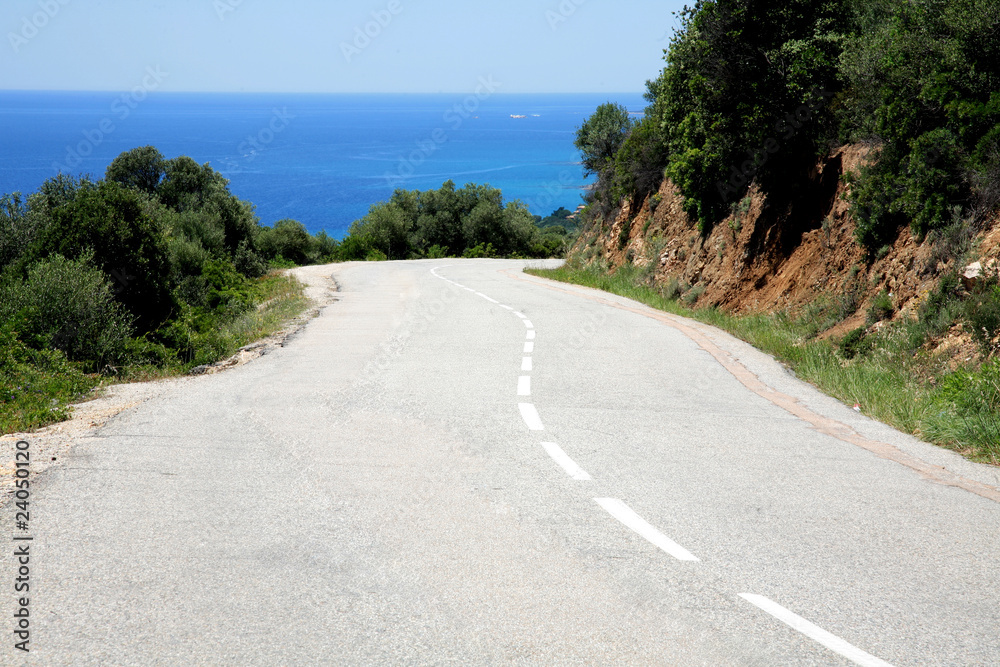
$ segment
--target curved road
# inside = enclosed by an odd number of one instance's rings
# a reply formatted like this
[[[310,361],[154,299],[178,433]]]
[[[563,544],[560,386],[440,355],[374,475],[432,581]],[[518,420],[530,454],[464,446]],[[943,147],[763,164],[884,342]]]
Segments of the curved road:
[[[441,260],[309,268],[335,274],[342,297],[278,351],[228,372],[175,383],[161,397],[128,411],[79,444],[64,463],[32,481],[31,653],[14,650],[14,507],[3,509],[2,663],[35,665],[342,664],[994,665],[1000,663],[1000,482],[996,469],[972,464],[871,421],[798,381],[770,359],[715,329],[653,311],[618,297],[524,276],[521,261]]]

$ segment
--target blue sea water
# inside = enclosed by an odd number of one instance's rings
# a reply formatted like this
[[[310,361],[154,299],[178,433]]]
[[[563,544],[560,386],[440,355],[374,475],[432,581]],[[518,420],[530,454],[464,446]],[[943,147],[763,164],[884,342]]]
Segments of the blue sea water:
[[[438,188],[448,178],[460,186],[468,182],[487,183],[502,190],[506,200],[522,199],[536,215],[547,215],[560,206],[576,208],[586,183],[573,142],[576,129],[598,105],[611,99],[637,112],[645,106],[640,94],[497,94],[480,97],[460,95],[149,94],[135,94],[0,91],[0,194],[19,191],[27,194],[58,173],[103,175],[108,164],[121,152],[143,145],[154,145],[167,157],[187,155],[223,173],[235,195],[254,204],[263,225],[288,217],[303,222],[311,232],[323,230],[338,238],[375,202],[387,199],[395,188],[420,189]]]

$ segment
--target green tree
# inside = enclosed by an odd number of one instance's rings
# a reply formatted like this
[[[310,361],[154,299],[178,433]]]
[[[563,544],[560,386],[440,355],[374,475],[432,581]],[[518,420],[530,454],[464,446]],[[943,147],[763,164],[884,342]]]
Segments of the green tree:
[[[0,321],[11,321],[21,339],[36,349],[59,349],[72,360],[85,362],[96,371],[124,356],[126,342],[131,334],[131,318],[115,299],[113,286],[104,273],[91,264],[93,254],[88,252],[73,261],[58,254],[33,264],[24,279],[8,284],[0,293]]]
[[[108,167],[105,174],[106,180],[115,182],[122,186],[135,188],[150,193],[155,193],[166,172],[166,162],[163,155],[154,146],[145,146],[121,153]]]
[[[183,156],[166,161],[163,179],[157,189],[157,193],[164,204],[170,208],[179,211],[202,208],[213,194],[221,190],[226,191],[228,186],[226,179],[207,164],[200,165],[190,157]]]
[[[137,190],[127,189],[113,182],[104,181],[98,184],[84,183],[72,199],[49,212],[50,222],[36,240],[29,256],[36,260],[58,254],[70,259],[77,259],[89,251],[93,253],[93,263],[115,281],[116,298],[136,316],[138,325],[144,330],[152,330],[169,315],[172,305],[170,294],[170,266],[165,235],[151,211],[155,208],[148,198]]]
[[[582,152],[584,169],[591,174],[599,174],[606,168],[624,141],[633,126],[628,110],[620,104],[609,102],[599,106],[593,115],[588,118],[577,131],[574,145]]]
[[[273,228],[263,228],[260,232],[258,239],[259,244],[264,256],[273,259],[281,258],[299,265],[308,264],[317,257],[313,247],[314,242],[303,224],[297,221],[289,219],[284,219],[275,223]]]
[[[854,4],[854,30],[845,45],[840,67],[847,86],[841,114],[845,138],[874,142],[876,162],[859,173],[851,195],[860,243],[873,250],[891,241],[907,220],[917,236],[951,223],[954,210],[968,212],[977,197],[991,210],[1000,200],[989,195],[990,173],[999,174],[995,160],[1000,132],[1000,4],[997,0],[936,0],[918,3],[898,3],[878,0]]]
[[[388,259],[405,259],[409,256],[411,248],[410,243],[412,224],[404,209],[398,205],[390,202],[381,202],[371,206],[367,215],[352,224],[349,230],[349,235],[361,237],[369,250],[377,250],[385,254]]]

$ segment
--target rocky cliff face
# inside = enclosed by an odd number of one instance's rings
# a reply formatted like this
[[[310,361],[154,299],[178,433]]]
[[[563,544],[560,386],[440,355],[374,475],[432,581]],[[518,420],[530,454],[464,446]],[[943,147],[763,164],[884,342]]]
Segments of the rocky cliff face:
[[[869,301],[884,290],[890,295],[897,319],[915,311],[942,273],[957,267],[956,249],[970,241],[941,235],[918,242],[907,228],[901,231],[893,245],[870,260],[854,239],[854,223],[846,200],[847,186],[842,175],[859,169],[870,152],[866,146],[848,145],[817,161],[811,173],[788,192],[767,197],[753,186],[746,198],[735,204],[733,213],[704,236],[683,210],[681,197],[669,181],[663,181],[658,192],[641,201],[624,201],[614,220],[599,222],[581,237],[570,253],[588,262],[602,257],[613,270],[628,262],[648,269],[651,280],[669,290],[686,292],[688,301],[701,306],[714,305],[732,312],[797,310],[819,299],[840,299],[852,314],[824,334],[833,336],[864,324]],[[1000,254],[1000,219],[972,240],[973,254],[985,267]]]

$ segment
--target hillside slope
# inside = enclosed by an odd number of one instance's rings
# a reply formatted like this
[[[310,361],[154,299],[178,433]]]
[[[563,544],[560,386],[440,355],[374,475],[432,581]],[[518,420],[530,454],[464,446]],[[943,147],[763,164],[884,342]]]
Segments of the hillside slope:
[[[912,318],[943,275],[955,271],[965,274],[967,264],[976,261],[989,268],[1000,255],[1000,220],[995,220],[972,238],[956,238],[947,234],[933,234],[920,242],[908,227],[901,229],[894,243],[872,258],[856,241],[855,222],[850,212],[845,174],[858,171],[870,153],[867,146],[846,144],[815,164],[806,187],[795,196],[782,200],[767,197],[756,187],[706,236],[683,208],[683,198],[669,180],[663,180],[657,192],[641,201],[625,200],[612,220],[595,222],[579,239],[569,254],[586,263],[603,262],[613,271],[627,262],[645,268],[650,282],[698,307],[715,306],[733,313],[789,311],[792,315],[819,301],[837,301],[843,318],[832,321],[821,337],[836,336],[865,324],[867,311],[881,292],[888,293],[893,307],[892,319]],[[940,346],[947,338],[958,354],[977,355],[969,335],[958,326],[932,345]]]

